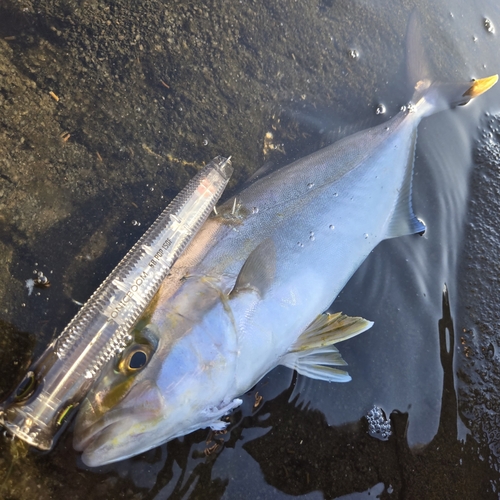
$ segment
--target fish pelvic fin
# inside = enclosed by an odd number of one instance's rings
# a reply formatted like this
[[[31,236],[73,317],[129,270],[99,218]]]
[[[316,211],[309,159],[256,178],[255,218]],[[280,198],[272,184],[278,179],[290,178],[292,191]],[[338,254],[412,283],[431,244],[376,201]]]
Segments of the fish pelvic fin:
[[[410,17],[407,33],[407,42],[406,47],[408,79],[414,90],[410,109],[423,117],[457,106],[466,104],[471,100],[489,90],[498,80],[498,74],[470,82],[450,83],[439,82],[433,76],[425,53],[421,28],[420,18],[415,10]]]
[[[347,364],[334,344],[358,335],[371,327],[374,323],[359,317],[350,317],[341,313],[330,314],[326,313],[318,316],[301,335],[292,346],[287,354],[281,359],[280,364],[295,370],[300,374],[315,379],[331,382],[347,382],[352,379],[347,372],[336,367],[343,366]]]

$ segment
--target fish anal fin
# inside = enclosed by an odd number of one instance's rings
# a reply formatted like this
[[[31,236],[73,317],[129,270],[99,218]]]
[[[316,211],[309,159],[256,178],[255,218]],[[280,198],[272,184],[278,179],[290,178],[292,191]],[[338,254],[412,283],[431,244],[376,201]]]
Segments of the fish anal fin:
[[[275,276],[276,268],[276,250],[274,242],[269,237],[260,243],[250,254],[244,264],[238,276],[234,287],[229,296],[232,296],[243,291],[256,291],[262,299],[271,286]]]
[[[300,374],[315,379],[331,382],[349,382],[351,378],[348,373],[335,367],[343,366],[347,364],[334,344],[355,336],[369,329],[374,323],[359,317],[350,317],[341,313],[331,314],[326,313],[318,316],[298,339],[287,354],[281,359],[280,364],[295,370]]]
[[[424,224],[417,218],[413,212],[412,203],[412,184],[413,166],[415,154],[415,148],[417,136],[417,128],[412,133],[410,140],[411,140],[405,175],[400,192],[395,203],[391,218],[388,223],[385,235],[387,239],[411,234],[424,233],[426,228]]]

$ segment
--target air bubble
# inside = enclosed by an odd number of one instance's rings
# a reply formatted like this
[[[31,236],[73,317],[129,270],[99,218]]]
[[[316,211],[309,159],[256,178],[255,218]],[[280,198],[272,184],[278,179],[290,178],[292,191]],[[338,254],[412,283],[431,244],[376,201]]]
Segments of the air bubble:
[[[335,228],[336,227],[332,224],[330,224],[329,227],[330,230],[334,230]]]
[[[366,417],[368,424],[368,431],[371,436],[383,440],[387,440],[392,433],[391,424],[390,420],[386,416],[382,409],[376,406],[374,406],[368,413]]]
[[[365,239],[368,239],[369,236],[368,233],[365,233],[364,236]]]
[[[349,57],[354,60],[358,59],[359,57],[359,52],[355,49],[350,49],[348,52]]]
[[[314,187],[314,183],[308,183],[307,186],[308,189],[312,189],[310,188]]]
[[[495,33],[495,28],[491,20],[487,18],[484,18],[483,24],[487,32],[493,34]]]
[[[204,139],[202,142],[203,146],[207,146],[208,144],[209,143],[207,139]]]
[[[375,112],[377,115],[381,115],[386,113],[386,107],[382,104],[378,104],[376,108]]]
[[[259,208],[257,207],[253,207],[252,210],[252,214],[257,214],[259,212]]]

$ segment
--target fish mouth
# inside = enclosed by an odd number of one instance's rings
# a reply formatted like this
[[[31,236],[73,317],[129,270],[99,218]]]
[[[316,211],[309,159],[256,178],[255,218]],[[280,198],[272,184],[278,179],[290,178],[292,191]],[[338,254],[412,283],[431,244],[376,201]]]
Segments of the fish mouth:
[[[87,466],[94,467],[128,458],[141,452],[140,437],[153,429],[153,422],[157,423],[161,415],[162,399],[156,385],[146,387],[141,384],[133,389],[118,406],[97,417],[91,401],[85,400],[80,411],[77,415],[73,439],[73,446],[76,451],[83,452],[82,459]],[[140,395],[140,402],[133,394]]]
[[[119,425],[125,418],[130,417],[132,412],[125,412],[122,410],[116,410],[105,415],[94,423],[90,424],[84,417],[80,419],[77,416],[74,435],[73,446],[76,451],[83,451],[90,446],[95,444],[98,440],[102,440],[106,436],[111,437],[117,434],[113,429],[119,427]]]
[[[73,445],[76,451],[82,451],[82,460],[84,464],[90,467],[95,467],[103,465],[126,458],[123,453],[118,452],[117,448],[113,449],[110,443],[117,434],[116,430],[120,426],[115,424],[108,424],[100,430],[94,433],[86,433],[79,438],[76,433]]]

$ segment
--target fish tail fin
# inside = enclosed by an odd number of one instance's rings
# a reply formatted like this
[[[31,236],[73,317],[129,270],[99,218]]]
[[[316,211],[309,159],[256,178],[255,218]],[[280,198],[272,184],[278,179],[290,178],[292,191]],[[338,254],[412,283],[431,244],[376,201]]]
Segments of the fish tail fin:
[[[490,89],[498,80],[498,74],[470,82],[450,83],[439,82],[433,76],[425,53],[419,15],[414,11],[410,18],[407,34],[407,67],[408,79],[414,90],[411,105],[418,114],[423,117],[457,106],[466,104],[471,100]]]

